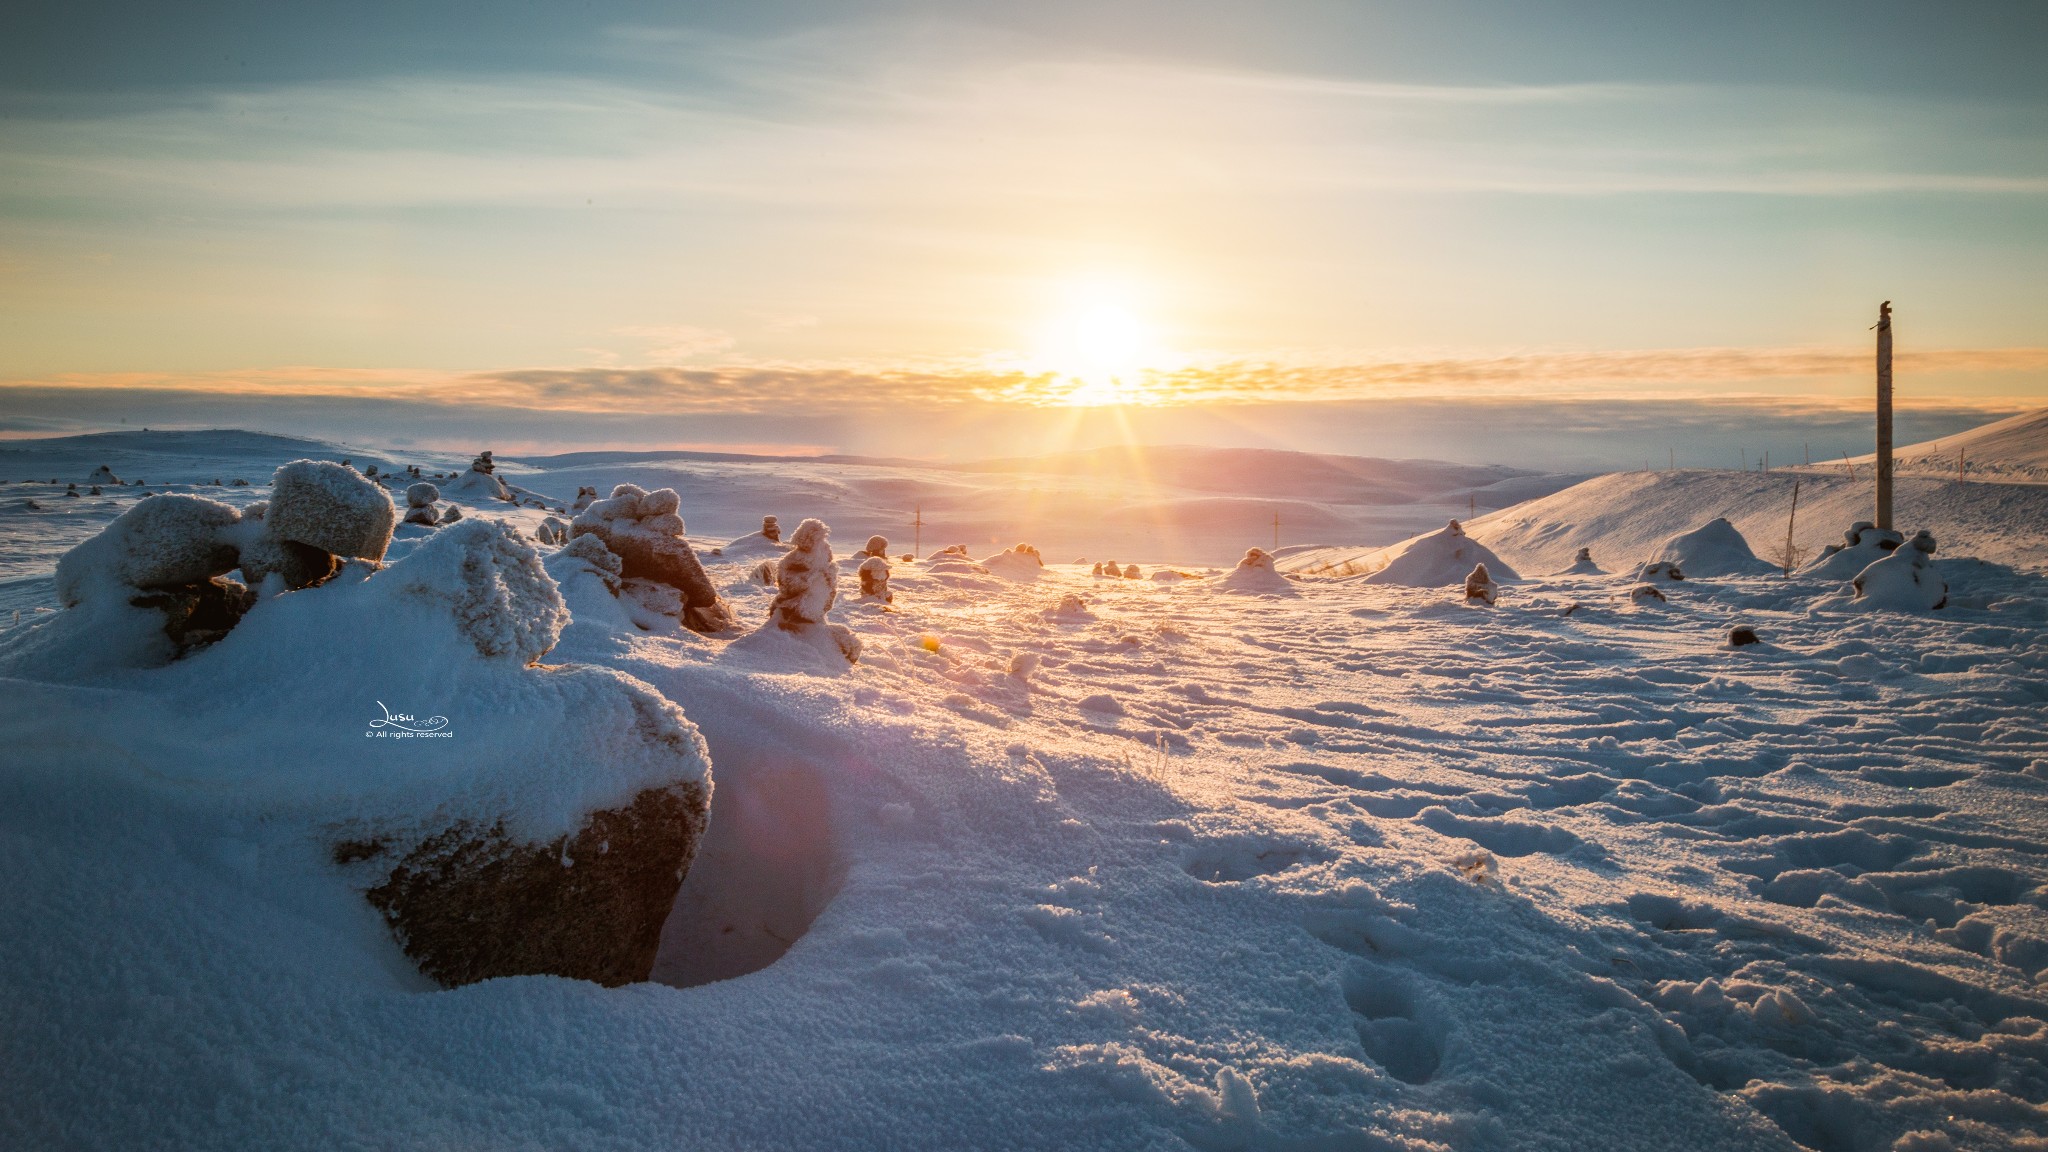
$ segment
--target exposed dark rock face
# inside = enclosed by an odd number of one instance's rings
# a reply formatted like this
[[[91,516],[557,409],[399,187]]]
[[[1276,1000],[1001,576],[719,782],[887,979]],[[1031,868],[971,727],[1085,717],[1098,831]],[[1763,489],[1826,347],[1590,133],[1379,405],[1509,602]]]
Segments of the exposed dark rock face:
[[[642,791],[626,807],[594,813],[575,834],[544,843],[515,843],[500,823],[486,827],[464,821],[414,845],[367,895],[421,971],[443,985],[453,987],[501,976],[546,974],[616,986],[648,979],[663,927],[706,826],[709,799],[703,785],[688,782]],[[332,847],[337,863],[376,867],[393,850],[385,840],[343,840]]]
[[[160,610],[165,618],[164,632],[180,653],[216,641],[226,634],[255,603],[256,597],[243,584],[220,578],[180,586],[151,589],[135,596],[129,601],[135,606]]]

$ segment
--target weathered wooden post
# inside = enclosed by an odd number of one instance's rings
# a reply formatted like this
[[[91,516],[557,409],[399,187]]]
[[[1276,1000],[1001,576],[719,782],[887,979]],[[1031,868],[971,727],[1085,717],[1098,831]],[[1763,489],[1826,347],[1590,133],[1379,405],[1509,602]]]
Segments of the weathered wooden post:
[[[918,505],[915,510],[914,527],[914,538],[913,555],[922,558],[921,542],[921,529],[922,525],[921,510],[921,505]]]
[[[1876,479],[1876,527],[1881,530],[1891,530],[1893,519],[1893,408],[1891,304],[1888,300],[1881,304],[1876,330],[1876,416],[1877,420],[1875,465]]]
[[[1273,525],[1273,532],[1274,550],[1276,553],[1279,547],[1280,531],[1280,515],[1276,509],[1274,516]]]

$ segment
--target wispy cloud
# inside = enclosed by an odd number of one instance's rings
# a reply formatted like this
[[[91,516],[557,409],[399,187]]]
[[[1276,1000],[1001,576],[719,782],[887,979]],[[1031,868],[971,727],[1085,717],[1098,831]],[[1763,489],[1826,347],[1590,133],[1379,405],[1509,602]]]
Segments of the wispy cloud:
[[[703,366],[537,368],[471,373],[293,368],[227,373],[67,374],[0,382],[0,397],[11,391],[168,391],[224,397],[382,400],[448,406],[478,404],[543,412],[745,415],[891,411],[915,416],[967,405],[1032,408],[1066,406],[1079,385],[1071,378],[967,362],[894,365],[763,362]],[[1534,394],[1563,401],[1593,397],[1701,400],[1724,392],[1743,403],[1760,403],[1772,384],[1797,383],[1788,403],[1861,405],[1862,397],[1812,388],[1815,381],[1861,382],[1870,372],[1870,353],[1865,350],[1708,348],[1606,352],[1539,351],[1504,355],[1339,363],[1224,361],[1195,367],[1136,373],[1112,393],[1131,406],[1168,407],[1316,404],[1401,399],[1526,402]],[[2019,381],[2019,391],[2048,399],[2048,348],[1907,351],[1896,358],[1900,378],[1969,377]],[[716,348],[718,334],[692,329],[638,329],[654,341],[694,335],[699,341],[669,351]],[[2015,388],[1989,388],[1992,405],[2010,407]],[[1951,406],[1970,403],[1945,392],[1937,402]]]

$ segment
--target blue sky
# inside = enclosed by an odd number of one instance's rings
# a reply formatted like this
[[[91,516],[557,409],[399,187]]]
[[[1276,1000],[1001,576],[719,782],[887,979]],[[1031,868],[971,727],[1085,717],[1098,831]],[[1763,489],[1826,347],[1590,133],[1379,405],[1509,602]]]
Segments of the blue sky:
[[[807,412],[847,412],[839,447],[905,452],[921,440],[913,414],[955,406],[995,423],[933,418],[962,453],[999,436],[1006,409],[1081,399],[1151,406],[1550,402],[1594,411],[1645,402],[1840,408],[1867,388],[1856,356],[1878,299],[1897,301],[1909,407],[2006,412],[2048,400],[2048,8],[2037,4],[1221,4],[63,4],[16,15],[0,45],[0,372],[18,426],[66,418],[46,397],[177,395],[414,408],[474,404],[593,415],[592,429],[634,412],[719,418],[740,441],[784,441],[760,422],[763,391]],[[1186,422],[1138,411],[1138,435],[1163,436]],[[1327,449],[1375,450],[1365,429]],[[1114,370],[1116,387],[1071,384]]]

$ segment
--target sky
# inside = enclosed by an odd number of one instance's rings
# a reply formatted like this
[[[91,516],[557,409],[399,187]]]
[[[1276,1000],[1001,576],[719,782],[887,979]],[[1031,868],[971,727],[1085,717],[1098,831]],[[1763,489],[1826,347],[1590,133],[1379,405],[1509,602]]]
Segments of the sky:
[[[1701,462],[1854,435],[1869,389],[1869,326],[1885,298],[1897,308],[1902,408],[1931,436],[2048,402],[2048,7],[2032,3],[1219,3],[771,3],[65,3],[14,13],[0,42],[0,436],[200,421],[446,446],[729,447],[965,458],[1136,437],[1600,468],[1665,451]]]

